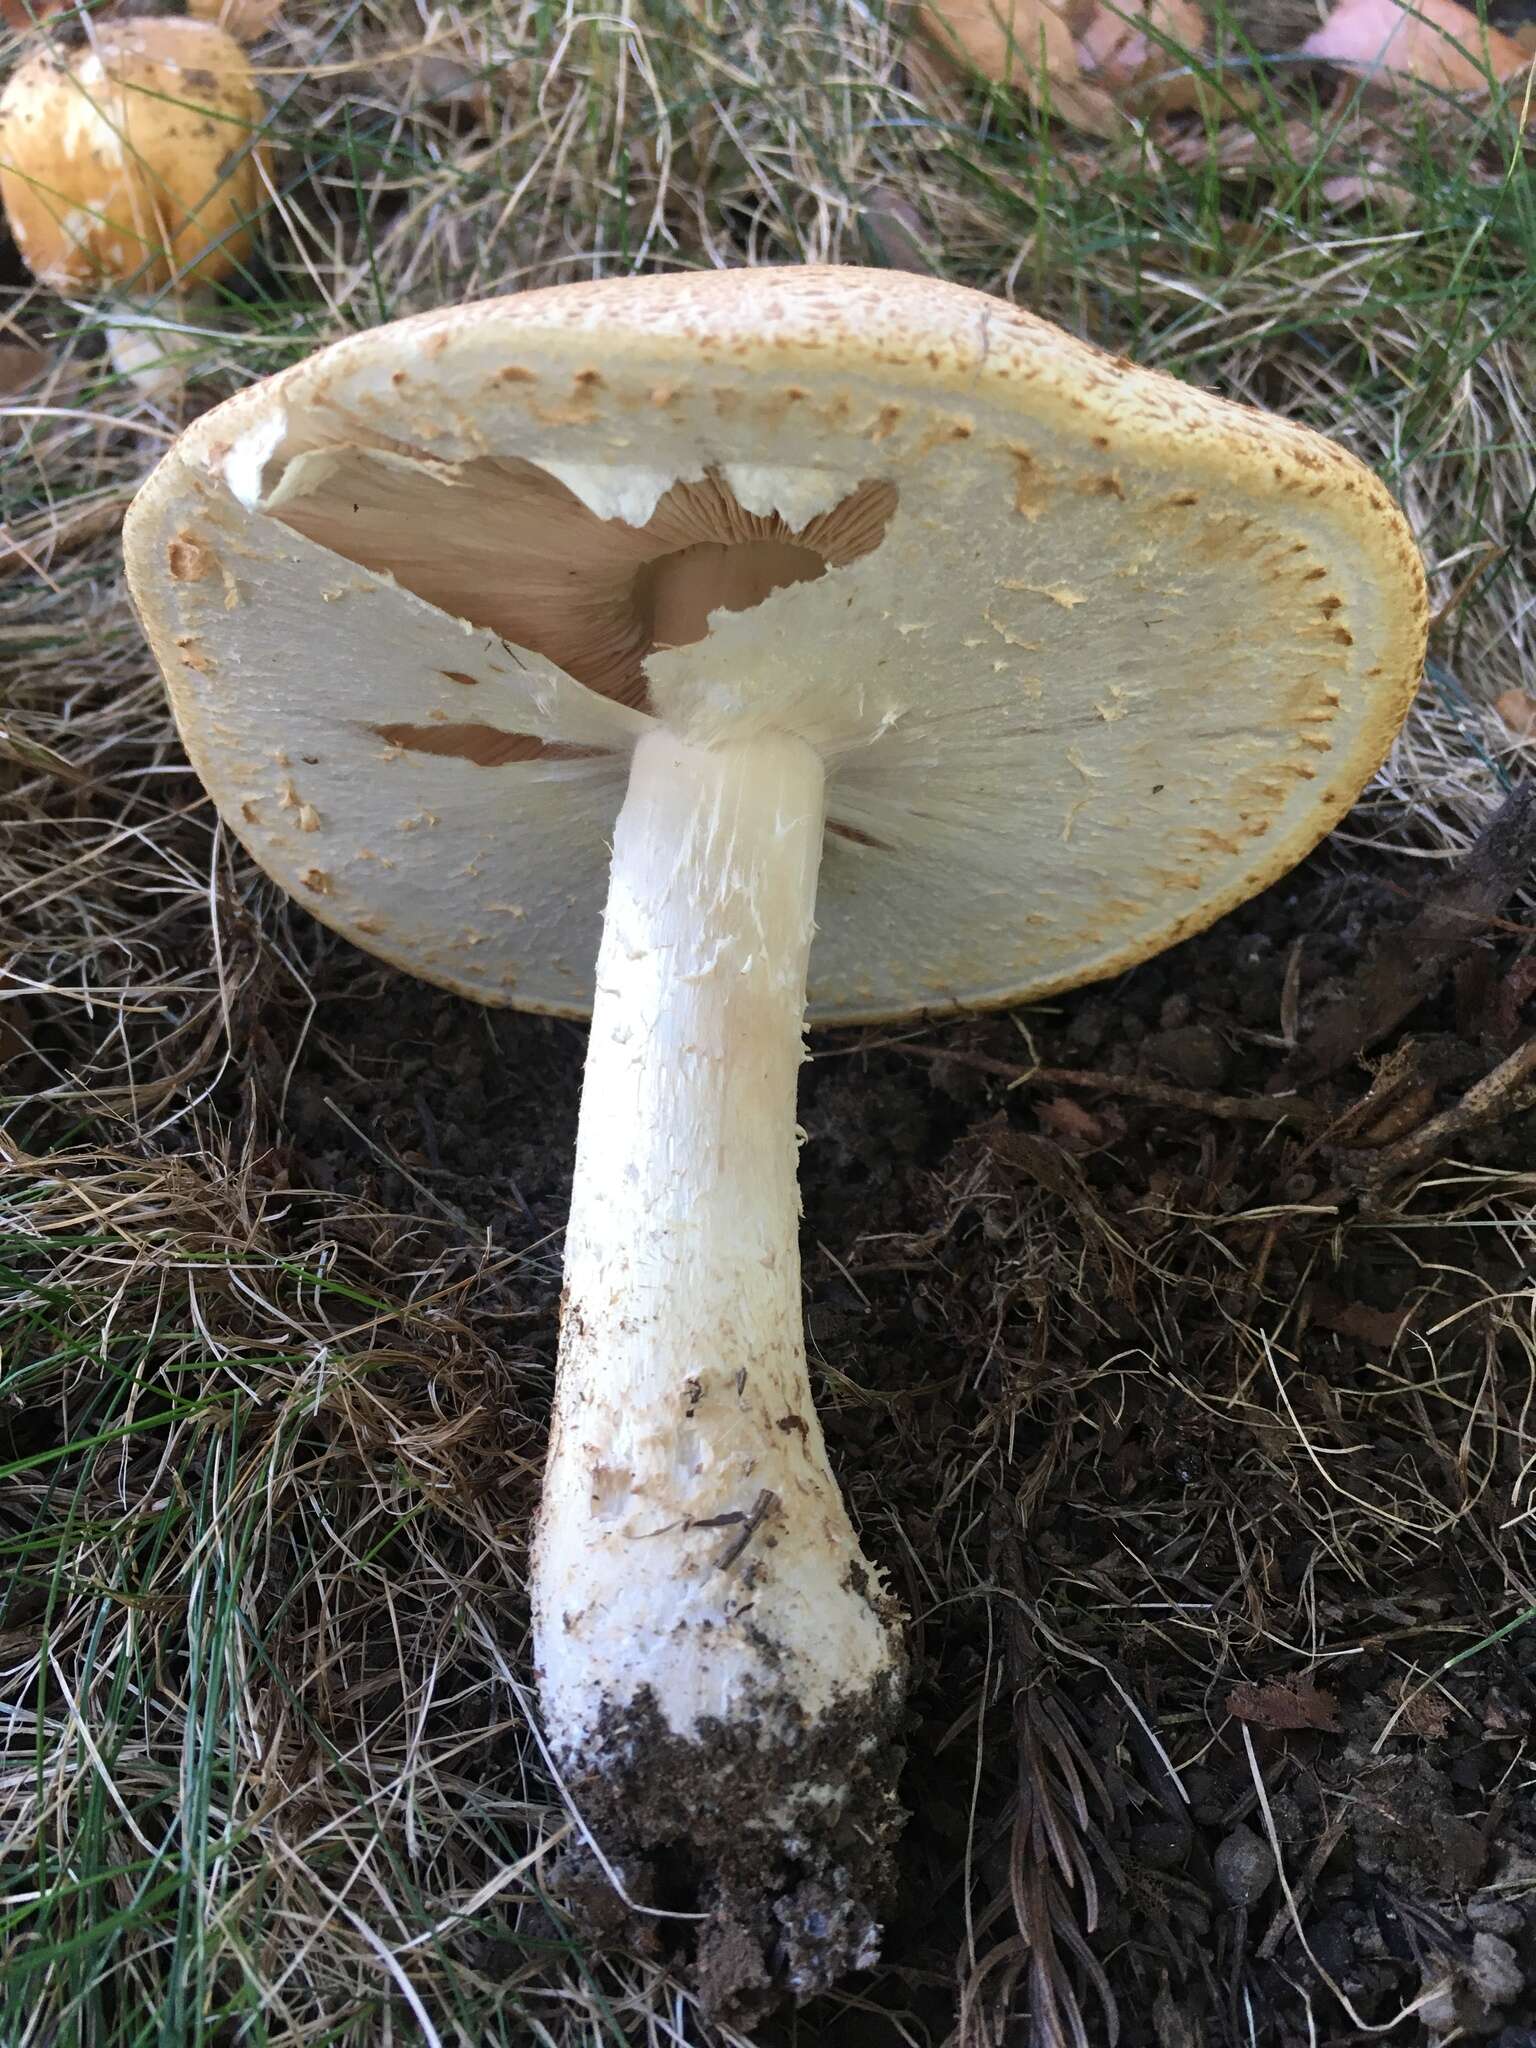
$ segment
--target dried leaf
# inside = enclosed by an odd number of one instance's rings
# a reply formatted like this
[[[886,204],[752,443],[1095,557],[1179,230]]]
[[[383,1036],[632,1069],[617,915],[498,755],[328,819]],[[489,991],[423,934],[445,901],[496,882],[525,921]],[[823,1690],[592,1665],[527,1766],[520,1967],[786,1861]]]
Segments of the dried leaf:
[[[42,351],[24,343],[0,342],[0,399],[19,392],[38,379],[47,367],[49,359]]]
[[[1103,1118],[1068,1098],[1056,1097],[1038,1103],[1036,1110],[1037,1117],[1050,1136],[1069,1150],[1086,1151],[1102,1146],[1107,1141],[1108,1129]]]
[[[1487,94],[1491,78],[1505,84],[1530,66],[1531,58],[1509,37],[1481,23],[1475,14],[1454,0],[1346,0],[1299,46],[1302,55],[1337,65],[1374,83],[1423,86],[1437,92]]]
[[[472,63],[451,55],[429,53],[421,56],[413,68],[416,102],[423,108],[447,111],[461,108],[482,124],[488,122],[490,103],[485,80],[479,68]]]
[[[1380,1116],[1362,1127],[1355,1142],[1362,1147],[1380,1147],[1392,1144],[1421,1127],[1433,1109],[1438,1090],[1435,1078],[1427,1078],[1403,1091]],[[1373,1342],[1380,1340],[1367,1335],[1362,1341]],[[1349,1329],[1344,1334],[1358,1334],[1357,1330]]]
[[[919,11],[918,23],[942,69],[955,77],[973,73],[1020,90],[1035,104],[1045,105],[1066,121],[1095,134],[1109,135],[1120,125],[1110,97],[1082,80],[1068,15],[1049,0],[932,0]]]
[[[1207,32],[1206,18],[1192,0],[1100,0],[1088,24],[1077,38],[1076,52],[1082,75],[1137,113],[1174,113],[1203,106],[1210,95],[1207,79],[1168,45],[1169,41],[1196,58],[1204,49]]]
[[[1414,196],[1411,188],[1385,163],[1372,162],[1359,171],[1329,177],[1323,180],[1318,188],[1321,198],[1331,206],[1344,210],[1367,205],[1385,209],[1401,220],[1412,210]]]
[[[1423,892],[1423,906],[1408,923],[1382,932],[1340,1000],[1322,1011],[1289,1072],[1292,1082],[1306,1087],[1323,1075],[1334,1073],[1384,1038],[1441,984],[1519,889],[1536,858],[1536,791],[1519,786],[1507,796],[1470,848]]]
[[[1290,1681],[1274,1679],[1257,1686],[1247,1681],[1232,1688],[1226,1703],[1227,1711],[1239,1720],[1274,1731],[1312,1730],[1338,1732],[1337,1703],[1335,1696],[1317,1687],[1310,1678],[1300,1677]]]
[[[1536,739],[1536,697],[1516,687],[1503,692],[1494,702],[1494,709],[1514,734],[1522,740]]]
[[[1317,1288],[1311,1300],[1311,1321],[1318,1327],[1373,1347],[1390,1349],[1399,1341],[1414,1312],[1411,1307],[1393,1310],[1376,1309],[1356,1301],[1344,1301]]]
[[[974,71],[996,83],[1017,84],[1034,96],[1042,73],[1052,80],[1075,81],[1079,73],[1070,28],[1057,9],[1046,0],[938,0],[922,8],[918,22],[947,69]]]
[[[1523,1737],[1529,1733],[1531,1724],[1530,1715],[1519,1707],[1512,1705],[1508,1698],[1495,1688],[1485,1699],[1483,1710],[1483,1726],[1486,1733],[1492,1736],[1516,1736]]]
[[[1162,152],[1183,169],[1202,169],[1212,165],[1221,173],[1237,175],[1277,162],[1277,152],[1282,160],[1303,161],[1315,142],[1315,128],[1310,122],[1297,118],[1286,123],[1276,138],[1266,137],[1238,123],[1223,127],[1213,134],[1203,127],[1178,135],[1169,135],[1161,141]]]
[[[1397,1718],[1398,1726],[1419,1737],[1434,1739],[1444,1735],[1450,1723],[1452,1711],[1450,1703],[1438,1692],[1405,1678],[1399,1678],[1389,1686],[1390,1695],[1402,1705]]]
[[[1083,69],[1093,71],[1110,90],[1122,91],[1163,73],[1178,61],[1159,38],[1164,38],[1196,54],[1205,46],[1207,24],[1194,0],[1125,0],[1125,5],[1099,3],[1086,28],[1077,37],[1077,53]]]
[[[922,219],[916,208],[900,195],[881,185],[872,185],[861,196],[862,221],[866,233],[886,267],[927,275],[938,275],[938,266],[930,252]]]

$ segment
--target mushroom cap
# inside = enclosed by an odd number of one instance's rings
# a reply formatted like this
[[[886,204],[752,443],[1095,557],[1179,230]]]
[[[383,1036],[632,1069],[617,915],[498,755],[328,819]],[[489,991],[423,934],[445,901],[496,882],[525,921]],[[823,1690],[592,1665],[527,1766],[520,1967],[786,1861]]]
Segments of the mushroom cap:
[[[40,282],[61,291],[108,283],[145,291],[218,282],[248,257],[263,189],[257,135],[264,113],[244,54],[220,27],[179,17],[102,22],[82,48],[43,47],[16,70],[0,95],[0,196],[22,257]]]
[[[1051,325],[971,290],[905,274],[808,267],[576,284],[419,316],[342,341],[211,411],[184,433],[141,491],[124,526],[128,576],[191,757],[231,828],[265,869],[328,924],[391,962],[478,1000],[577,1016],[589,1011],[611,836],[634,739],[654,717],[706,745],[790,730],[825,756],[828,818],[811,969],[810,1018],[827,1025],[1010,1002],[1109,975],[1198,930],[1285,872],[1334,825],[1386,753],[1420,676],[1427,614],[1422,566],[1401,516],[1376,478],[1333,442],[1106,355]]]
[[[196,19],[215,23],[239,42],[253,42],[266,34],[280,17],[286,0],[187,0],[187,13]]]

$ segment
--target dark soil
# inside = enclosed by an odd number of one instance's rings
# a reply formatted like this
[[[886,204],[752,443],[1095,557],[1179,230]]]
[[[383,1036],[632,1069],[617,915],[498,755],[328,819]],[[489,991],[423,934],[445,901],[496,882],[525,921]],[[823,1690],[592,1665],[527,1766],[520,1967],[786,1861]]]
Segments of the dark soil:
[[[1379,1167],[1386,1149],[1459,1098],[1533,1029],[1528,933],[1479,922],[1433,988],[1363,1063],[1346,1058],[1278,1122],[1273,1097],[1317,1022],[1424,905],[1425,870],[1326,853],[1217,928],[1123,978],[1023,1013],[819,1039],[802,1091],[806,1311],[818,1401],[863,1541],[908,1609],[914,1669],[899,1876],[881,1972],[753,2038],[854,2043],[944,2039],[963,2006],[974,2040],[1027,2041],[1022,2013],[1080,1996],[1091,2042],[1108,2041],[1107,1997],[1129,2048],[1358,2041],[1430,1993],[1392,2039],[1536,2040],[1536,1825],[1530,1753],[1536,1662],[1519,1488],[1534,1359],[1506,1307],[1530,1285],[1494,1172],[1536,1157],[1536,1108],[1492,1120],[1455,1138],[1457,1201]],[[551,1363],[584,1033],[570,1024],[472,1009],[316,936],[316,1021],[279,1111],[293,1015],[253,1017],[262,1168],[301,1216],[305,1189],[347,1188],[395,1215],[400,1247],[468,1283],[463,1321],[505,1361],[505,1437],[480,1441],[478,1478],[531,1516]],[[1097,1086],[1010,1084],[1034,1063],[1107,1075]],[[1208,1108],[1118,1091],[1119,1078],[1217,1098]],[[357,1225],[372,1259],[400,1256],[377,1221]]]
[[[791,1742],[763,1740],[759,1727],[783,1727],[795,1703],[766,1697],[728,1724],[706,1723],[696,1741],[671,1734],[648,1689],[600,1729],[600,1753],[565,1774],[573,1798],[638,1913],[628,1910],[585,1843],[568,1853],[550,1882],[592,1936],[620,1940],[687,1973],[712,2015],[747,2026],[785,2001],[804,2002],[874,1961],[894,1878],[891,1850],[903,1816],[893,1790],[900,1767],[902,1710],[897,1687],[884,1681],[818,1722]],[[807,1788],[846,1788],[835,1817]],[[659,1919],[652,1908],[688,1918]]]

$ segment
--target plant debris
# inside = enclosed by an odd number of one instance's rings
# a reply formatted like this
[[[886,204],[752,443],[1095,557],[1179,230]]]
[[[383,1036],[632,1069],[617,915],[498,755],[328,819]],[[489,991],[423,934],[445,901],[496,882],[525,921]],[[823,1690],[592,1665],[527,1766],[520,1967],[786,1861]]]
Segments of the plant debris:
[[[1371,960],[1332,1007],[1320,1014],[1296,1062],[1296,1079],[1300,1086],[1334,1072],[1375,1044],[1413,1012],[1443,982],[1457,961],[1484,937],[1515,894],[1536,873],[1536,790],[1524,788],[1513,791],[1475,844],[1434,889],[1428,900],[1404,928],[1383,935]]]
[[[1376,85],[1425,88],[1438,93],[1487,95],[1493,85],[1509,82],[1530,69],[1531,58],[1512,38],[1480,21],[1476,13],[1456,0],[1341,0],[1322,25],[1301,44],[1301,54],[1337,65]]]
[[[1238,1719],[1274,1731],[1310,1729],[1333,1733],[1339,1731],[1338,1700],[1306,1677],[1287,1680],[1277,1678],[1258,1685],[1246,1682],[1232,1689],[1227,1698],[1227,1711]]]

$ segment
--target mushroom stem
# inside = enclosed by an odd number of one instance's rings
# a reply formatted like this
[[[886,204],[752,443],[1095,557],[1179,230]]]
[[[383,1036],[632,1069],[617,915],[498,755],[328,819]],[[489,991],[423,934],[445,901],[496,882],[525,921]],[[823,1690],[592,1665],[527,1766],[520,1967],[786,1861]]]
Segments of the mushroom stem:
[[[900,1652],[896,1610],[862,1557],[827,1458],[808,1383],[800,1290],[795,1097],[823,820],[823,764],[812,746],[786,735],[705,749],[659,729],[639,741],[615,834],[567,1237],[559,1376],[533,1584],[541,1693],[555,1751],[603,1847],[641,1903],[663,1846],[674,1906],[680,1866],[689,1903],[723,1933],[753,1930],[776,1981],[807,1992],[874,1954],[875,1916],[893,1824]],[[791,1896],[821,1886],[820,1919]]]
[[[212,294],[196,292],[171,299],[172,316],[161,310],[162,300],[139,300],[119,294],[96,309],[105,333],[107,356],[113,370],[153,403],[170,403],[179,397],[186,387],[188,366],[199,344],[208,338],[205,330],[185,324],[188,319],[211,318]]]

